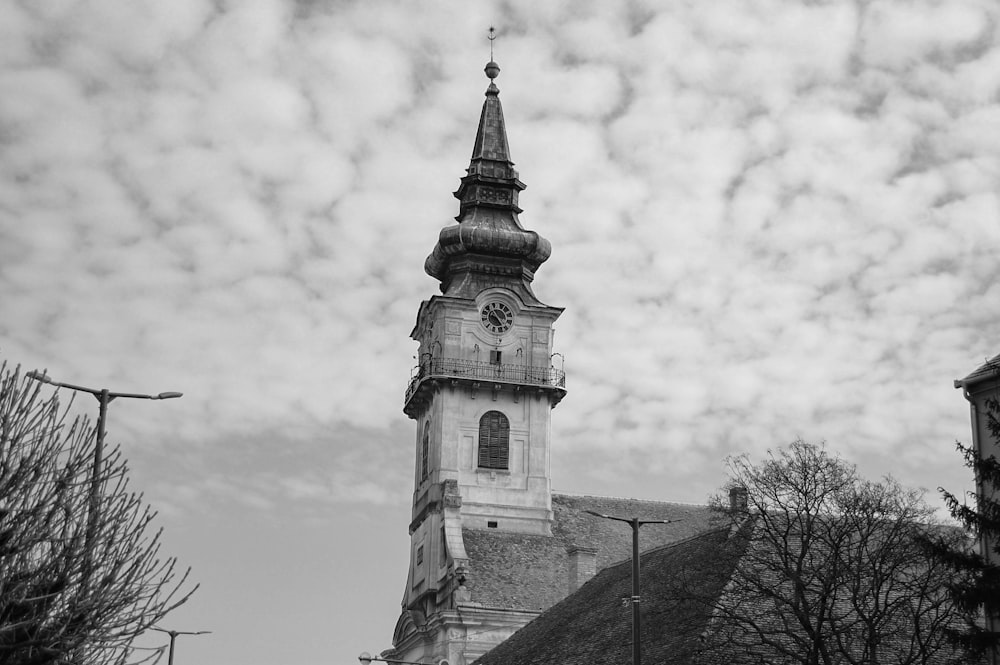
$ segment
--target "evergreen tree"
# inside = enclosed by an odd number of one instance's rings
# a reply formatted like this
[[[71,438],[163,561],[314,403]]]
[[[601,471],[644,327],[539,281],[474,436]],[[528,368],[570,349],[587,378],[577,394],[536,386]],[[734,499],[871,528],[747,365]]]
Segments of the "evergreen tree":
[[[975,448],[957,442],[956,445],[976,479],[977,491],[969,494],[974,501],[971,506],[943,488],[939,489],[951,514],[975,539],[977,546],[970,543],[963,547],[940,538],[926,540],[925,545],[932,556],[943,562],[955,572],[955,581],[949,586],[954,603],[964,612],[965,622],[960,628],[949,628],[947,632],[954,641],[964,647],[972,657],[981,658],[991,654],[994,663],[1000,662],[1000,631],[996,628],[1000,623],[1000,566],[995,562],[1000,561],[1000,462],[994,454],[983,455]],[[1000,444],[1000,401],[995,394],[985,399],[987,427],[991,440]],[[985,617],[993,617],[993,622],[984,622]],[[985,555],[989,551],[993,553],[992,557]]]

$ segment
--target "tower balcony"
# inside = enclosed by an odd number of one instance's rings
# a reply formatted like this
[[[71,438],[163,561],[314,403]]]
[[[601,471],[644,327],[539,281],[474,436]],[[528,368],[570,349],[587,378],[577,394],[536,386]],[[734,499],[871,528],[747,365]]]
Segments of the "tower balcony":
[[[416,417],[420,409],[419,405],[426,401],[437,382],[489,387],[495,389],[521,390],[528,388],[541,392],[552,393],[552,407],[559,402],[565,394],[565,371],[552,367],[542,367],[520,364],[495,363],[454,358],[426,358],[422,363],[414,368],[405,395],[403,412],[410,417]]]

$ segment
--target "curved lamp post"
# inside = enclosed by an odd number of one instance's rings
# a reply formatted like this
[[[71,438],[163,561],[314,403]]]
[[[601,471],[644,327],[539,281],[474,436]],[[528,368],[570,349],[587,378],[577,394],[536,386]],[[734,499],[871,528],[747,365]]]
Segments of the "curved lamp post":
[[[371,665],[372,661],[387,663],[394,665],[429,665],[426,663],[422,663],[409,661],[384,659],[379,657],[373,656],[367,652],[362,652],[358,657],[358,659],[362,665]],[[448,665],[448,660],[441,660],[437,665]]]
[[[640,640],[641,626],[641,620],[639,606],[641,600],[640,591],[639,543],[638,539],[639,529],[643,524],[667,524],[680,521],[681,520],[641,520],[637,518],[626,518],[603,514],[590,510],[585,510],[585,512],[598,517],[626,523],[632,528],[632,595],[630,600],[632,605],[633,659],[633,665],[641,665],[641,644]]]
[[[88,580],[92,564],[94,540],[98,522],[98,513],[100,489],[100,469],[103,459],[103,452],[106,427],[107,408],[109,403],[118,397],[134,399],[159,400],[177,398],[183,395],[179,392],[162,392],[155,395],[132,393],[113,392],[107,389],[98,389],[54,381],[43,372],[32,371],[25,373],[28,378],[47,384],[93,395],[100,403],[92,471],[88,515],[88,523],[85,538],[86,565],[83,578]]]

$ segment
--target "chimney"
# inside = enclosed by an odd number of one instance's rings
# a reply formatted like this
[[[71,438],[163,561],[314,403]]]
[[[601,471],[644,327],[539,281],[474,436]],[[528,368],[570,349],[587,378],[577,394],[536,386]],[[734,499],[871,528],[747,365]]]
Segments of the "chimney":
[[[748,512],[748,492],[745,486],[733,486],[729,491],[730,511],[734,513],[744,513]]]
[[[572,546],[567,549],[568,555],[568,593],[571,594],[596,574],[596,561],[597,549],[579,546]]]

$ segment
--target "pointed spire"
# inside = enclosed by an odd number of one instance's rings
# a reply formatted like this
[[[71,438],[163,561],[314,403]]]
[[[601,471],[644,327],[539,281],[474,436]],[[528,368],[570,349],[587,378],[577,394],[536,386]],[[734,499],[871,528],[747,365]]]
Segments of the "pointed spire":
[[[486,66],[484,70],[487,76],[491,81],[486,93],[486,101],[483,107],[472,156],[473,164],[470,169],[479,161],[486,160],[503,161],[510,165],[508,144],[501,105],[499,99],[499,90],[494,82],[500,71],[499,65],[491,60]]]
[[[469,207],[480,205],[500,206],[520,212],[517,194],[526,187],[518,179],[518,174],[510,160],[508,142],[498,88],[494,82],[501,68],[492,60],[483,68],[491,83],[487,89],[469,167],[459,189],[455,195],[462,203],[458,219],[461,220]]]
[[[437,244],[425,263],[425,271],[442,282],[442,291],[451,295],[469,296],[479,292],[488,283],[498,285],[498,279],[523,294],[526,302],[536,302],[529,286],[535,271],[551,254],[551,246],[547,240],[520,225],[517,215],[522,211],[518,204],[518,194],[525,189],[510,158],[507,137],[498,89],[494,82],[501,70],[492,58],[484,70],[489,80],[469,167],[454,195],[460,202],[458,225],[442,229]]]

